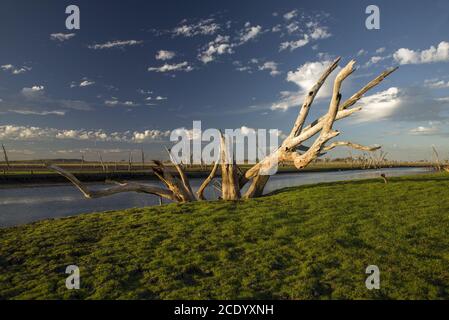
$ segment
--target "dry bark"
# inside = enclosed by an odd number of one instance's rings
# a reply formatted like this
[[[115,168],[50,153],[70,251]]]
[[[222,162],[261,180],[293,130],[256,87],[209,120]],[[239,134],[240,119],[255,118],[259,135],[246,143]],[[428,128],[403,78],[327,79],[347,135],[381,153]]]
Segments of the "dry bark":
[[[337,68],[340,58],[338,58],[331,63],[305,97],[300,109],[296,120],[288,136],[282,143],[280,147],[243,173],[235,162],[231,149],[232,140],[222,134],[220,144],[220,155],[213,167],[211,172],[197,192],[193,193],[187,176],[182,166],[174,162],[169,151],[172,163],[177,172],[177,176],[172,175],[169,169],[160,162],[156,161],[153,171],[164,184],[166,189],[151,186],[132,183],[124,183],[110,189],[92,192],[72,175],[64,170],[55,166],[48,167],[63,175],[82,191],[85,196],[89,198],[103,196],[115,193],[132,191],[149,193],[178,202],[187,202],[201,200],[205,200],[204,191],[213,180],[220,165],[221,171],[221,185],[216,181],[212,186],[221,192],[221,199],[226,200],[248,199],[261,196],[272,171],[277,165],[292,161],[297,169],[303,169],[316,159],[334,148],[343,146],[369,152],[379,149],[381,146],[365,146],[347,141],[327,143],[340,133],[333,128],[335,122],[350,116],[363,108],[359,107],[350,108],[367,92],[376,86],[398,68],[393,68],[385,71],[378,76],[345,101],[341,102],[342,95],[340,91],[342,84],[354,71],[355,60],[351,60],[345,67],[340,70],[333,84],[333,92],[327,113],[305,127],[305,123],[314,99],[330,74]],[[302,144],[315,136],[317,136],[308,148]],[[251,183],[242,198],[241,189],[249,182]],[[131,154],[129,164],[129,171],[131,167]]]

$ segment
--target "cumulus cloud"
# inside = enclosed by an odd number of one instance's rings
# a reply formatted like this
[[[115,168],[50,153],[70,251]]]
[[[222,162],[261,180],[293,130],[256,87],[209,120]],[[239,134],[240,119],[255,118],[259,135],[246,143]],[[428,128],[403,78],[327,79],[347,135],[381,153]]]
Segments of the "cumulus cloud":
[[[142,132],[135,131],[133,132],[128,131],[122,132],[113,132],[109,133],[101,129],[88,130],[82,129],[65,129],[47,128],[31,126],[3,125],[0,125],[0,139],[4,140],[25,141],[54,141],[55,139],[60,140],[75,140],[101,142],[117,142],[140,143],[161,140],[170,136],[170,131],[150,130],[146,130]]]
[[[136,132],[138,131],[133,132],[132,141],[140,143],[142,142],[149,141],[158,140],[169,137],[171,132],[170,131],[150,130],[146,130],[142,132]]]
[[[159,50],[156,55],[155,57],[157,60],[161,60],[166,61],[164,60],[169,60],[175,57],[175,52],[166,50]]]
[[[449,62],[449,42],[443,41],[436,46],[432,46],[428,49],[420,51],[418,50],[413,50],[406,48],[401,48],[394,53],[393,57],[398,63],[402,65],[409,64],[420,64],[440,62]]]
[[[214,40],[210,42],[203,48],[198,57],[204,64],[206,64],[215,60],[216,56],[227,54],[231,54],[234,53],[233,49],[234,45],[230,43],[230,39],[229,36],[224,36],[218,35]]]
[[[115,41],[109,41],[105,43],[96,44],[92,45],[89,45],[88,48],[96,50],[107,49],[116,48],[120,48],[122,49],[128,46],[135,46],[140,44],[144,42],[143,41],[135,40],[119,40]]]
[[[240,31],[240,44],[243,44],[251,40],[256,38],[257,36],[261,34],[262,30],[262,28],[260,25],[252,26],[251,25],[248,21],[245,25],[244,29]]]
[[[74,37],[75,37],[76,34],[74,33],[52,33],[54,34],[50,34],[50,39],[54,41],[56,41],[63,42],[68,40]]]
[[[22,89],[22,95],[26,97],[27,98],[35,98],[43,94],[44,90],[45,87],[41,85],[35,85],[30,88],[26,87]]]
[[[295,84],[299,87],[299,91],[292,92],[288,91],[281,92],[281,97],[280,101],[273,103],[271,107],[272,110],[282,110],[284,111],[294,106],[298,106],[301,102],[304,96],[317,81],[326,68],[331,64],[331,61],[325,60],[327,61],[308,62],[300,66],[297,70],[288,72],[286,80]],[[317,95],[316,99],[318,99],[331,96],[332,92],[332,84],[341,67],[337,67],[324,84]]]
[[[447,115],[443,114],[449,102],[433,97],[429,89],[413,87],[406,88],[390,87],[392,88],[372,94],[361,99],[357,105],[363,107],[362,111],[355,114],[352,119],[357,122],[362,122],[383,120],[408,121],[433,121],[440,120]]]
[[[270,75],[273,76],[279,75],[280,73],[278,69],[278,65],[276,62],[272,61],[267,61],[262,65],[257,68],[260,70],[268,70],[270,71]]]
[[[193,67],[189,65],[190,64],[186,61],[183,62],[175,64],[169,64],[167,63],[159,67],[150,67],[149,66],[148,71],[155,72],[163,73],[168,72],[174,72],[178,71],[189,72],[193,70]]]

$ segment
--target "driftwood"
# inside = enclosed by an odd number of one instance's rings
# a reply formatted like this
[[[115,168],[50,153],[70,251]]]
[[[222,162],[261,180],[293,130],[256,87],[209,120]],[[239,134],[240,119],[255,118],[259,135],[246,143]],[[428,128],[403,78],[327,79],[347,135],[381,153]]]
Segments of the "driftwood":
[[[335,122],[348,117],[362,109],[359,107],[351,108],[365,93],[377,85],[398,68],[386,70],[345,101],[341,102],[342,96],[340,92],[342,84],[354,71],[355,60],[353,60],[340,70],[333,84],[333,92],[327,113],[309,124],[305,125],[310,109],[317,94],[328,77],[338,66],[341,58],[337,58],[323,73],[317,82],[306,95],[295,122],[288,136],[279,147],[244,173],[235,162],[229,141],[225,135],[221,134],[219,158],[215,163],[211,172],[196,193],[192,192],[188,178],[182,165],[175,163],[169,154],[175,170],[164,166],[162,162],[154,161],[153,171],[166,187],[164,188],[129,182],[125,182],[105,190],[97,191],[91,191],[71,174],[55,165],[47,166],[70,180],[88,199],[123,192],[128,192],[132,191],[153,194],[173,201],[182,202],[205,200],[204,189],[214,181],[212,186],[221,193],[220,199],[229,200],[247,199],[261,196],[274,167],[286,163],[293,163],[298,170],[305,168],[313,161],[327,152],[342,146],[369,152],[378,150],[381,146],[365,146],[347,141],[339,141],[327,144],[332,139],[338,136],[339,132],[333,128]],[[221,172],[221,183],[214,180],[219,167]],[[316,136],[315,140],[307,147],[302,144]],[[247,192],[242,195],[242,188],[250,182]],[[130,152],[128,165],[128,169],[131,170],[132,157]]]

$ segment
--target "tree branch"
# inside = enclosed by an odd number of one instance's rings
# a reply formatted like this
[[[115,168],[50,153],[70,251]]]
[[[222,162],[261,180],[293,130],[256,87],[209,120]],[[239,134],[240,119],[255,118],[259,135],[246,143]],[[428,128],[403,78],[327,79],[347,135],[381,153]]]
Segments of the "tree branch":
[[[346,146],[351,148],[360,150],[365,151],[373,151],[377,150],[381,148],[381,146],[365,146],[355,143],[343,141],[336,141],[338,142],[334,142],[327,146],[322,149],[323,152],[326,152],[331,150],[335,148],[335,147]]]
[[[148,185],[129,182],[127,183],[122,183],[116,186],[107,189],[99,190],[91,190],[84,184],[77,179],[74,175],[67,171],[55,165],[47,165],[47,168],[52,170],[63,176],[69,180],[72,184],[78,188],[85,197],[90,199],[95,198],[126,192],[136,192],[157,195],[164,198],[171,200],[178,201],[174,195],[171,191],[154,186]]]
[[[311,106],[317,94],[327,78],[337,67],[341,57],[338,57],[323,73],[316,84],[310,89],[308,93],[305,97],[304,101],[297,118],[290,134],[290,138],[291,137],[297,136],[301,131]]]
[[[220,161],[216,161],[212,170],[209,175],[204,181],[196,193],[199,200],[205,200],[204,195],[204,191],[207,186],[208,186],[215,176],[216,173],[220,163]]]

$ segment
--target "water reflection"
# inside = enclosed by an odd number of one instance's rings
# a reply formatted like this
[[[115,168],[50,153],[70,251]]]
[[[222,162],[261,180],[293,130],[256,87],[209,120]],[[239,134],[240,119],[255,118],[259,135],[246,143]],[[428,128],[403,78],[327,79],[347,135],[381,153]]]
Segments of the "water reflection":
[[[85,199],[76,188],[68,184],[58,185],[20,188],[14,187],[0,190],[0,226],[9,226],[32,222],[43,219],[61,217],[91,212],[113,210],[156,205],[160,202],[156,196],[134,193],[125,193],[97,199]],[[393,168],[395,169],[342,171],[328,172],[311,172],[284,174],[279,174],[271,177],[265,189],[266,193],[282,188],[314,183],[338,181],[379,177],[380,173],[385,172],[388,177],[425,172],[426,168]],[[210,186],[205,193],[208,199],[216,198],[217,192]],[[202,179],[191,179],[192,186],[195,190],[200,186]],[[92,188],[104,188],[105,184],[92,184]],[[151,184],[160,184],[155,181]]]

